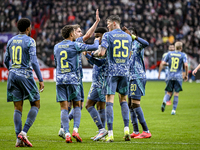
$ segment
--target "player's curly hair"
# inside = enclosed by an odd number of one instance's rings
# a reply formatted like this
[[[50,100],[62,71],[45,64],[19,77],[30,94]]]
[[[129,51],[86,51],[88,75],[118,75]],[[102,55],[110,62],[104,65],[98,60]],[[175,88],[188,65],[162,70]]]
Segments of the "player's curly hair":
[[[127,29],[132,33],[130,34],[133,34],[137,36],[137,30],[133,27],[131,27]]]
[[[109,20],[113,22],[114,21],[119,23],[120,25],[121,21],[121,18],[117,15],[112,15],[108,17],[107,20]]]
[[[74,30],[73,26],[71,25],[68,25],[64,26],[61,30],[62,37],[65,39],[69,37],[71,32]]]
[[[95,31],[95,33],[98,33],[105,34],[103,33],[108,32],[106,28],[102,27],[98,27]]]
[[[20,32],[25,32],[28,27],[30,27],[31,23],[29,19],[27,18],[21,18],[17,23],[17,27]]]

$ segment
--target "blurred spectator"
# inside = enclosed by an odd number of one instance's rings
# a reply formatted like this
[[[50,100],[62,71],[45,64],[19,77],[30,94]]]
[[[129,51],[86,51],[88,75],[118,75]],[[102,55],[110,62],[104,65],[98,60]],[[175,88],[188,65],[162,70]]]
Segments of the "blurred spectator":
[[[111,1],[107,0],[94,0],[90,1],[74,0],[55,0],[53,1],[49,0],[45,1],[33,0],[4,0],[0,5],[0,32],[17,32],[16,23],[20,18],[25,17],[29,18],[32,22],[32,37],[36,40],[37,46],[37,55],[44,63],[50,67],[54,67],[54,61],[52,60],[53,48],[55,44],[63,40],[60,31],[63,26],[67,24],[80,24],[83,34],[89,29],[95,19],[95,11],[98,7],[101,20],[99,26],[106,27],[106,18],[112,14],[118,14],[121,18],[122,24],[128,27],[133,26],[137,28],[140,36],[149,42],[150,46],[146,48],[145,56],[148,57],[149,65],[147,68],[153,65],[156,65],[160,58],[155,56],[153,52],[161,51],[166,52],[169,44],[173,44],[176,40],[180,40],[184,43],[183,50],[195,58],[199,63],[200,47],[200,0],[149,0],[146,1],[142,0],[115,0]],[[93,38],[87,41],[89,43],[93,42]],[[84,63],[85,66],[89,65]]]

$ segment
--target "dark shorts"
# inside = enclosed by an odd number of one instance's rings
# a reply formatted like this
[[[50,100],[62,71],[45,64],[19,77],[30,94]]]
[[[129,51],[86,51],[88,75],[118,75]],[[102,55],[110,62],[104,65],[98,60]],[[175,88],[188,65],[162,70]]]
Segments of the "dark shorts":
[[[167,83],[165,90],[169,92],[173,92],[173,90],[178,93],[178,92],[183,90],[182,87],[182,81],[173,80],[169,80],[165,83]]]
[[[88,98],[87,99],[98,102],[106,102],[105,95],[102,94],[102,88],[100,88],[94,85],[92,85],[88,94]]]
[[[56,98],[57,102],[66,101],[70,102],[73,101],[81,101],[81,98],[80,85],[66,84],[59,84],[61,85],[56,85]]]
[[[27,99],[29,99],[30,102],[34,102],[35,101],[40,100],[40,97],[38,89],[35,81],[33,77],[26,78],[15,74],[16,73],[10,72],[9,73],[7,83],[7,102],[15,102]]]
[[[146,79],[134,79],[136,80],[131,80],[129,84],[130,84],[129,87],[129,93],[128,97],[132,99],[136,99],[139,100],[142,98],[140,97],[145,95],[145,91]]]
[[[119,92],[117,93],[124,95],[128,95],[128,89],[129,85],[128,81],[128,77],[122,76],[109,76],[105,77],[105,78],[102,94],[107,95],[115,95],[115,92]]]

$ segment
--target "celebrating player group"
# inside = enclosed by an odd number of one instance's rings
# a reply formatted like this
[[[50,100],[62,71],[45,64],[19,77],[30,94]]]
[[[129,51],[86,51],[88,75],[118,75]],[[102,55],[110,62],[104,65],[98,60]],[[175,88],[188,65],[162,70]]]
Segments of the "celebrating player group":
[[[116,91],[118,93],[122,116],[124,124],[124,137],[125,141],[129,141],[133,138],[150,138],[151,134],[144,117],[142,109],[140,105],[141,97],[145,95],[146,76],[145,71],[145,67],[143,59],[144,55],[144,50],[150,43],[137,36],[137,31],[134,27],[126,28],[127,27],[120,28],[121,18],[116,15],[112,15],[107,18],[107,29],[103,27],[97,27],[100,20],[98,10],[96,12],[96,20],[92,26],[85,35],[82,35],[80,25],[67,25],[62,28],[61,33],[64,40],[58,43],[54,47],[54,57],[56,68],[56,100],[60,103],[61,113],[61,126],[58,135],[64,139],[66,143],[72,143],[72,137],[78,142],[82,142],[82,138],[78,131],[81,118],[81,111],[84,105],[84,100],[82,80],[82,66],[81,61],[82,53],[86,57],[89,63],[93,65],[93,69],[92,82],[85,107],[92,118],[98,129],[98,134],[91,138],[94,141],[103,140],[106,142],[114,142],[114,136],[113,126],[114,120],[113,110],[114,98]],[[43,92],[44,88],[43,78],[42,78],[36,55],[36,42],[30,37],[31,27],[31,23],[28,18],[23,18],[18,21],[17,26],[20,32],[19,34],[10,39],[7,45],[6,53],[4,62],[9,72],[7,87],[7,102],[14,102],[14,122],[16,135],[17,139],[15,147],[21,147],[25,146],[32,147],[31,143],[27,137],[27,132],[34,122],[40,107],[40,97],[39,92]],[[186,73],[183,79],[187,80],[188,71],[187,62],[187,58],[185,54],[181,52],[182,46],[181,42],[175,43],[175,51],[168,53],[162,63],[162,65],[168,65],[169,68],[166,91],[167,91],[160,110],[164,111],[166,103],[174,90],[174,101],[173,114],[175,114],[178,101],[178,95],[182,88],[182,70],[184,66]],[[23,128],[21,119],[22,115],[23,100],[29,99],[31,106],[26,122]],[[33,68],[39,80],[40,89],[38,90],[32,73]],[[83,43],[88,39],[95,33],[94,44],[90,45]],[[133,133],[130,135],[129,126],[129,112],[131,117],[131,122],[133,126]],[[69,130],[69,122],[72,118],[74,122],[72,135]],[[143,131],[139,133],[138,120],[142,127]],[[97,110],[95,107],[97,104]]]

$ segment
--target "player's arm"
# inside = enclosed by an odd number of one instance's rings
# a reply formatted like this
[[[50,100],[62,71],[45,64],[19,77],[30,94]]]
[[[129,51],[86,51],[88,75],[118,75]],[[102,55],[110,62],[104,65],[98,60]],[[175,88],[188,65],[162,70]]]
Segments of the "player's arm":
[[[200,68],[200,64],[193,70],[192,74],[195,76],[197,72]]]
[[[135,40],[139,41],[138,42],[142,44],[143,48],[147,47],[148,45],[149,47],[149,43],[145,40],[137,36],[136,36]]]
[[[88,54],[85,55],[88,60],[89,61],[98,66],[99,67],[105,63],[105,60],[103,59],[99,59],[99,60],[94,58]],[[92,53],[92,55],[93,55],[93,54]]]
[[[188,79],[188,63],[186,61],[184,64],[185,72],[184,82],[185,81],[189,80]]]
[[[96,53],[97,57],[103,57],[106,53],[107,49],[109,45],[107,40],[108,34],[109,33],[104,33],[104,34],[101,41],[101,46],[97,54]]]
[[[8,52],[6,51],[4,59],[4,64],[5,64],[7,69],[9,70],[10,62],[10,57]]]
[[[163,66],[167,64],[165,61],[163,61],[160,63],[158,75],[158,79],[160,79],[160,74],[163,68]]]
[[[91,56],[86,52],[88,51],[84,51],[83,53],[82,51],[83,56],[84,54],[89,64],[90,63],[92,65],[94,64],[90,61],[88,56]]]
[[[54,46],[54,57],[55,67],[57,67],[57,66],[56,53],[55,48],[56,50],[56,46]]]
[[[84,42],[90,38],[90,36],[91,38],[97,26],[100,21],[99,12],[97,8],[96,13],[96,20],[94,24],[92,26],[86,33],[83,37],[83,42]]]
[[[4,58],[4,64],[5,64],[7,69],[9,70],[10,64],[10,60],[9,47],[10,44],[8,42],[7,46]]]
[[[30,43],[29,53],[30,59],[31,64],[34,70],[39,81],[39,87],[40,85],[39,90],[41,92],[43,92],[44,88],[44,85],[42,76],[40,70],[39,64],[37,60],[36,51],[36,44],[34,40],[31,40]]]
[[[106,54],[106,50],[108,50],[104,47],[101,47],[99,53],[98,52],[98,57],[102,57]]]
[[[94,44],[91,45],[77,42],[74,43],[76,43],[76,47],[75,45],[77,51],[93,51],[97,49],[98,49],[99,45],[99,39],[101,38],[95,38]]]

